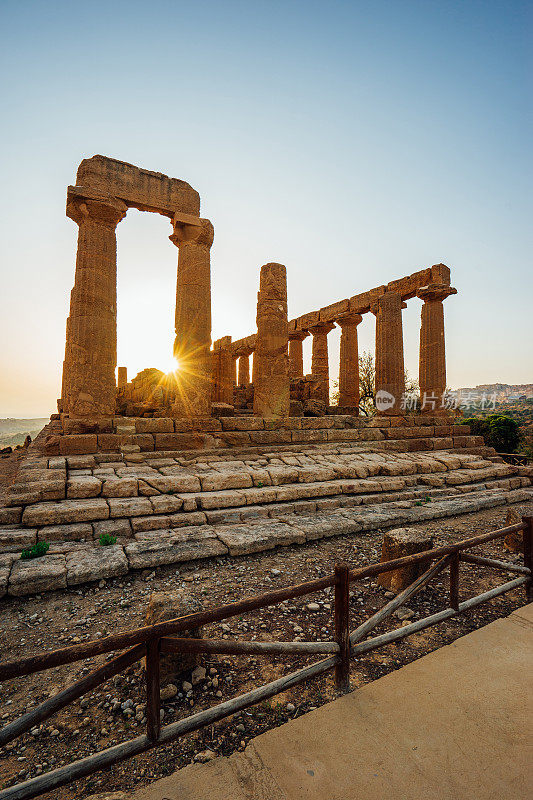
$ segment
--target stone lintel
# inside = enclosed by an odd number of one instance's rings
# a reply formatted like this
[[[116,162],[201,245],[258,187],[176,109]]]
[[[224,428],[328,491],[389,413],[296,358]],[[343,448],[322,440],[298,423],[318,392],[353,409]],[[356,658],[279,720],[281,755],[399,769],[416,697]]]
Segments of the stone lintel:
[[[320,322],[334,322],[339,314],[346,313],[349,309],[349,300],[347,299],[342,300],[324,307],[319,310],[319,318]]]
[[[200,212],[200,196],[186,181],[169,177],[161,173],[147,170],[125,162],[100,155],[96,155],[91,158],[85,159],[80,163],[77,173],[77,186],[87,191],[97,191],[124,201],[130,207],[134,207],[140,210],[152,211],[172,218],[176,212],[198,216]]]
[[[320,319],[320,311],[313,311],[301,316],[296,319],[296,328],[299,330],[308,330],[311,326],[319,323]]]
[[[231,336],[226,336],[216,340],[213,344],[213,350],[216,351],[223,349],[231,349],[232,343]]]
[[[251,335],[232,342],[232,350],[234,353],[238,351],[239,355],[244,354],[239,351],[249,351],[248,354],[255,352],[257,334],[253,334]]]
[[[370,309],[370,307],[377,299],[377,298],[385,293],[386,288],[384,285],[376,287],[366,292],[353,296],[349,300],[349,310],[359,314],[367,313]]]

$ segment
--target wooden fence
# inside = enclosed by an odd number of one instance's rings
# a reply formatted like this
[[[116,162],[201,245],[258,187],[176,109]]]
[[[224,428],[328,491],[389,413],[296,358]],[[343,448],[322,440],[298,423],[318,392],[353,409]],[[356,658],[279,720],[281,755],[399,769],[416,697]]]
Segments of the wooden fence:
[[[350,660],[375,649],[463,613],[516,588],[525,586],[527,599],[532,600],[532,568],[533,516],[527,516],[520,523],[417,554],[354,569],[338,564],[331,575],[169,621],[109,636],[103,639],[0,664],[0,682],[116,651],[124,651],[80,680],[0,729],[0,747],[27,732],[59,710],[140,660],[146,657],[147,729],[145,734],[0,791],[0,800],[26,800],[75,781],[130,757],[167,744],[188,733],[196,731],[331,670],[335,671],[335,681],[338,691],[349,691]],[[160,723],[160,693],[159,662],[160,654],[185,652],[217,654],[292,655],[297,656],[319,654],[327,657],[308,666],[218,705],[162,727]],[[334,611],[335,639],[331,641],[301,642],[256,642],[221,639],[176,638],[176,634],[181,634],[192,629],[323,590],[334,586],[335,600]],[[435,562],[407,588],[350,633],[349,616],[350,583],[396,569]],[[367,635],[446,568],[449,568],[449,606],[438,612],[383,634],[367,639]],[[515,578],[468,600],[459,601],[460,562],[516,574]],[[521,531],[523,535],[523,566],[468,553],[472,548]]]

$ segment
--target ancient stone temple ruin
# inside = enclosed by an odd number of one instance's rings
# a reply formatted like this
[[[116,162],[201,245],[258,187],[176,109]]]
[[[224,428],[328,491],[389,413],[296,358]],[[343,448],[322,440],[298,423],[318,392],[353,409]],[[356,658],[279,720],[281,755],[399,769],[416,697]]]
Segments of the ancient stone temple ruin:
[[[200,195],[186,182],[98,155],[81,162],[74,185],[67,189],[67,214],[79,227],[74,286],[71,293],[59,409],[28,451],[0,515],[0,594],[21,595],[124,574],[129,570],[229,554],[233,556],[343,534],[396,526],[521,500],[530,479],[521,468],[505,464],[444,407],[442,402],[446,386],[444,299],[454,294],[448,266],[437,264],[289,320],[286,266],[268,262],[258,272],[256,331],[234,342],[229,334],[211,342],[211,250],[214,234],[212,222],[200,217]],[[116,233],[129,208],[160,213],[169,219],[169,240],[178,248],[174,352],[179,368],[169,375],[148,367],[129,381],[126,368],[117,364],[117,292]],[[422,299],[419,360],[420,395],[426,402],[418,413],[406,413],[401,401],[405,392],[402,310],[414,297]],[[367,313],[374,316],[377,413],[368,418],[359,414],[358,327]],[[331,405],[328,335],[337,325],[341,331],[338,405]],[[45,557],[21,562],[20,549],[41,541],[51,544]],[[303,340],[312,336],[311,374],[304,375]],[[104,534],[114,543],[102,548]]]

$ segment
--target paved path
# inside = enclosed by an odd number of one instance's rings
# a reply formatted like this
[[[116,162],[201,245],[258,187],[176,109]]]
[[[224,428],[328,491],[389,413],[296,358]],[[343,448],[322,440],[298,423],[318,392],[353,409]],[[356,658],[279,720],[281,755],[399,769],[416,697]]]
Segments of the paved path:
[[[252,740],[244,752],[187,767],[137,792],[133,800],[431,800],[530,800],[533,796],[533,603],[502,619],[498,620],[352,693]]]

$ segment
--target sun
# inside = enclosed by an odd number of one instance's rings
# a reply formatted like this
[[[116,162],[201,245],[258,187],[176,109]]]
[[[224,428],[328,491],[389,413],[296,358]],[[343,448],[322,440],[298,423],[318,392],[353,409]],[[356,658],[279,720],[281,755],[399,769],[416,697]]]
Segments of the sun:
[[[159,368],[167,374],[174,372],[179,371],[180,367],[179,361],[171,355],[167,356],[169,357],[160,361]]]

